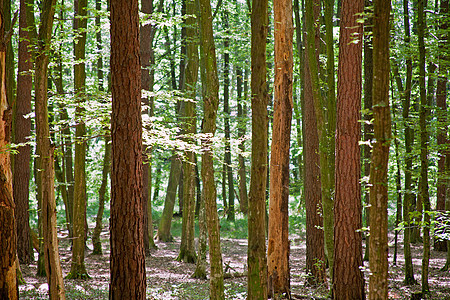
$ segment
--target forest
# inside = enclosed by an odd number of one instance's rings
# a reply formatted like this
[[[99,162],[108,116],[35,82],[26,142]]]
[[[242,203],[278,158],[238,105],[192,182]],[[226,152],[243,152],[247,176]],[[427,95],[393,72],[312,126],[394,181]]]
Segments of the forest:
[[[0,299],[450,299],[450,138],[449,128],[450,28],[449,0],[108,0],[0,0]]]

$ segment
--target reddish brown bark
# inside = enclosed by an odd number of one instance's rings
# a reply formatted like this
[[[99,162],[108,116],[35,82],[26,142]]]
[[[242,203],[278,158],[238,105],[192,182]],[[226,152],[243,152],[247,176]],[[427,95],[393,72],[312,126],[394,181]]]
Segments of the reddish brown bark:
[[[275,71],[274,94],[274,116],[270,163],[270,189],[269,212],[268,255],[268,275],[269,295],[284,293],[290,294],[289,244],[288,237],[289,215],[288,211],[289,189],[289,155],[291,126],[293,103],[292,95],[293,73],[293,14],[292,1],[280,1],[274,3],[275,45]]]
[[[359,144],[361,132],[360,123],[362,72],[362,26],[357,21],[364,8],[364,1],[360,0],[356,1],[343,0],[341,10],[339,59],[338,74],[336,143],[336,174],[335,179],[336,187],[334,211],[335,215],[334,246],[335,252],[334,256],[333,287],[333,299],[364,299],[364,278],[359,266],[362,266],[362,236],[359,230],[362,226],[362,212],[360,182],[360,151]]]
[[[31,133],[31,118],[23,117],[31,112],[31,102],[32,78],[29,72],[32,68],[31,56],[28,50],[29,42],[28,34],[27,30],[23,30],[27,25],[25,9],[25,0],[20,1],[19,31],[18,66],[16,106],[15,113],[15,126],[14,143],[18,144],[27,142],[27,138]],[[16,218],[21,221],[17,223],[17,234],[18,240],[17,249],[19,262],[27,264],[33,260],[30,234],[29,217],[29,189],[30,171],[31,149],[31,145],[26,145],[19,148],[14,160],[13,190],[16,207]]]
[[[129,1],[111,0],[111,41],[112,105],[112,133],[111,216],[110,224],[111,238],[111,266],[110,299],[146,299],[145,257],[143,235],[144,231],[142,193],[143,189],[142,174],[142,132],[141,109],[141,79],[140,60],[138,0]]]

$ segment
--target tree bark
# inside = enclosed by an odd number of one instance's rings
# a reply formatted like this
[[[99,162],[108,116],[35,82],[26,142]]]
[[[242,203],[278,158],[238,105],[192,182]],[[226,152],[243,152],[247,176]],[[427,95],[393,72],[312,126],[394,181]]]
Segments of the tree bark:
[[[364,277],[360,268],[362,264],[362,238],[360,230],[362,226],[362,212],[360,182],[360,151],[359,147],[360,135],[361,86],[362,64],[362,40],[354,40],[362,38],[362,25],[357,21],[364,8],[364,1],[360,0],[356,1],[343,0],[341,9],[338,76],[337,105],[336,156],[336,190],[334,207],[335,219],[334,242],[334,256],[333,287],[332,291],[333,299],[365,299],[364,284]]]
[[[75,136],[76,142],[75,146],[74,185],[73,222],[73,235],[72,258],[71,268],[70,272],[67,276],[68,279],[85,279],[89,278],[84,262],[86,243],[86,226],[86,183],[86,152],[87,144],[85,140],[86,132],[86,126],[83,119],[85,96],[86,74],[84,61],[85,57],[86,34],[87,22],[87,0],[76,0],[75,4],[79,5],[75,9],[75,28],[78,37],[74,43],[74,55],[77,62],[74,66],[74,88],[77,104],[75,113],[77,124],[75,130]]]
[[[129,1],[111,0],[111,61],[112,83],[112,129],[111,218],[110,222],[111,240],[111,277],[109,299],[146,299],[146,294],[145,252],[143,242],[143,225],[142,180],[142,132],[141,109],[141,82],[140,61],[138,0]]]
[[[192,137],[196,132],[196,119],[195,88],[198,77],[199,60],[198,53],[198,24],[195,18],[197,5],[194,0],[186,0],[186,13],[188,17],[186,19],[186,46],[187,64],[185,70],[185,87],[186,97],[193,100],[185,102],[184,113],[184,131],[187,141],[193,145],[194,141]],[[195,161],[195,151],[185,151],[185,161],[183,161],[183,176],[184,180],[183,185],[183,199],[182,236],[178,260],[193,263],[196,261],[195,245],[194,241],[195,209],[196,186]]]
[[[388,299],[388,294],[388,181],[388,169],[389,149],[391,137],[391,119],[389,103],[389,76],[390,70],[389,65],[389,43],[390,23],[389,19],[390,15],[391,5],[390,0],[374,0],[373,50],[373,88],[372,86],[374,137],[370,168],[370,212],[371,222],[369,247],[370,245],[369,258],[370,265],[369,286],[369,299]]]
[[[275,45],[275,71],[274,94],[274,116],[270,164],[270,190],[269,213],[268,256],[268,275],[269,295],[274,296],[280,293],[290,294],[289,243],[288,237],[289,217],[288,209],[289,191],[289,155],[291,126],[293,103],[292,95],[293,83],[293,14],[292,1],[280,1],[274,3]]]
[[[0,34],[1,38],[0,43],[0,114],[1,118],[0,123],[0,258],[0,299],[10,299],[15,300],[19,298],[16,274],[17,246],[15,207],[12,188],[12,178],[10,154],[7,148],[10,141],[11,119],[11,110],[8,104],[6,86],[6,50],[8,41],[4,40],[5,32],[5,12],[3,8],[4,3],[0,3]]]
[[[444,51],[449,49],[448,43],[449,39],[448,26],[449,0],[442,0],[440,3],[440,9],[439,13],[442,17],[438,27],[443,32],[439,37],[439,47],[441,50],[438,57],[439,66],[438,67],[438,74],[436,90],[436,104],[438,108],[438,132],[437,141],[439,154],[438,169],[436,210],[441,213],[445,211],[446,193],[446,181],[445,177],[446,159],[446,154],[449,152],[446,149],[446,145],[449,141],[447,135],[448,126],[447,119],[447,108],[446,97],[447,93],[446,88],[448,80],[446,75],[448,70],[449,54]],[[447,241],[443,240],[436,240],[434,244],[434,249],[438,251],[448,251],[447,245]]]
[[[31,119],[23,117],[31,113],[31,105],[32,77],[30,73],[32,67],[31,55],[28,49],[29,45],[29,38],[27,27],[25,0],[20,0],[19,30],[18,68],[17,83],[18,81],[17,90],[15,114],[15,125],[14,144],[26,143],[31,133]],[[27,144],[18,148],[19,153],[15,155],[14,160],[13,187],[13,197],[16,205],[15,212],[16,219],[21,220],[17,223],[17,250],[20,263],[27,264],[33,261],[33,257],[29,219],[29,184],[31,172],[30,168],[31,152],[31,146]]]
[[[203,49],[201,55],[204,79],[207,79],[201,83],[204,89],[203,96],[204,108],[203,127],[202,131],[205,135],[202,141],[203,150],[202,157],[202,168],[201,172],[202,176],[205,204],[209,243],[210,263],[211,272],[210,279],[210,299],[224,299],[224,291],[223,270],[222,257],[220,243],[220,234],[216,198],[216,188],[214,180],[214,171],[212,149],[212,139],[215,135],[218,104],[219,81],[218,80],[215,47],[213,35],[211,5],[209,0],[200,0],[200,47]]]
[[[251,175],[248,204],[248,232],[253,233],[248,235],[248,253],[247,257],[248,271],[247,281],[248,283],[248,299],[267,299],[268,294],[267,279],[266,234],[266,201],[268,134],[267,132],[268,124],[268,115],[267,108],[269,99],[268,94],[266,78],[266,42],[268,26],[268,0],[253,1],[251,16],[251,102],[252,114]]]

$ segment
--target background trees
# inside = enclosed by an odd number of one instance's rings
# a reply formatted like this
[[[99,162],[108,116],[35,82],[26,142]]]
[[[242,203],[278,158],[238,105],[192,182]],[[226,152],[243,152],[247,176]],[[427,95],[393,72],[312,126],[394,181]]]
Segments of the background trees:
[[[335,1],[295,3],[296,37],[284,39],[290,49],[294,45],[292,77],[285,78],[292,86],[292,103],[285,103],[294,108],[295,126],[286,125],[283,132],[287,138],[278,138],[279,119],[290,120],[289,114],[279,114],[278,51],[273,55],[280,33],[277,26],[288,25],[288,17],[275,21],[269,9],[271,2],[206,1],[202,7],[212,7],[207,17],[194,16],[200,9],[194,1],[143,1],[140,28],[140,60],[143,94],[143,111],[134,106],[134,119],[141,113],[144,120],[142,151],[152,157],[143,160],[143,187],[136,193],[144,195],[143,215],[144,245],[147,254],[151,253],[152,225],[157,225],[160,242],[182,239],[179,260],[195,261],[196,213],[202,216],[202,192],[207,203],[209,226],[212,231],[211,260],[217,277],[211,278],[218,297],[222,297],[221,271],[230,276],[230,264],[221,261],[220,236],[248,238],[248,298],[266,297],[267,263],[265,246],[267,219],[273,224],[283,219],[285,245],[289,233],[294,248],[306,242],[308,282],[321,284],[327,280],[326,263],[332,272],[334,256],[340,259],[346,255],[360,266],[360,236],[364,236],[368,219],[361,220],[360,181],[370,183],[372,197],[380,191],[387,216],[375,212],[372,236],[384,236],[371,244],[384,255],[386,247],[385,232],[399,226],[398,235],[404,244],[406,283],[414,283],[413,261],[417,247],[410,247],[410,236],[415,243],[425,242],[424,271],[434,252],[428,248],[434,238],[436,249],[445,250],[438,238],[446,238],[444,191],[447,180],[447,129],[448,31],[448,1],[423,3],[423,16],[412,1],[394,2],[392,6],[390,58],[391,82],[378,80],[374,89],[395,107],[392,118],[396,128],[396,156],[386,165],[387,143],[369,137],[364,139],[364,161],[358,153],[361,122],[369,129],[381,114],[387,120],[386,103],[371,109],[370,15],[346,11],[348,3]],[[31,261],[28,227],[33,235],[37,229],[36,216],[49,198],[57,214],[50,228],[54,242],[56,223],[64,246],[73,240],[74,266],[89,252],[79,254],[95,223],[95,253],[110,251],[103,235],[108,217],[116,223],[117,202],[108,203],[109,189],[119,187],[108,182],[108,167],[111,100],[110,79],[108,1],[80,1],[78,6],[87,6],[86,17],[76,19],[73,2],[56,1],[57,26],[51,27],[44,17],[44,3],[29,6],[37,13],[28,13],[28,20],[23,19],[25,9],[21,9],[21,28],[31,24],[30,30],[20,30],[21,40],[13,34],[11,52],[20,64],[8,66],[6,71],[18,74],[19,87],[7,81],[7,103],[15,103],[12,142],[29,144],[15,146],[14,194],[17,199],[16,215],[21,217],[17,229],[22,244],[18,244],[20,261]],[[341,52],[362,46],[362,23],[366,26],[366,57],[362,61],[359,54],[338,57],[333,46],[342,38]],[[267,199],[275,197],[279,186],[285,196],[282,211],[277,217],[267,210]],[[339,113],[338,123],[335,114],[335,59],[339,59]],[[275,156],[281,144],[285,148],[283,172],[279,172],[277,159],[269,159],[268,152]],[[366,164],[362,178],[359,169],[362,162],[376,163],[377,152],[384,155],[371,176]],[[52,33],[51,42],[39,40],[36,22],[49,25],[46,38]],[[356,251],[351,253],[341,244],[349,232]],[[338,164],[334,168],[336,123],[338,126]],[[202,243],[199,265],[203,270],[206,245]],[[359,29],[348,35],[338,32],[339,20],[346,30]],[[199,19],[207,26],[200,44]],[[374,43],[381,27],[374,21]],[[33,66],[23,64],[28,61],[36,64],[36,72],[26,72]],[[358,111],[364,100],[364,122]],[[72,25],[77,19],[82,26],[76,31]],[[31,166],[27,148],[35,155]],[[369,71],[359,74],[362,62]],[[83,67],[86,81],[77,76]],[[19,1],[12,1],[12,10],[18,9]],[[198,51],[203,54],[203,63],[195,56]],[[352,141],[347,144],[343,137],[351,134]],[[275,179],[284,173],[281,186]],[[396,224],[391,216],[395,210],[398,215]],[[122,73],[126,77],[131,72],[127,67]],[[33,83],[36,89],[34,96],[30,91]],[[113,113],[114,125],[120,118]],[[341,212],[351,212],[351,216],[344,217]],[[280,60],[291,60],[289,53]],[[389,125],[378,125],[387,132]],[[248,207],[246,198],[250,178]],[[273,2],[277,10],[282,2]],[[131,225],[130,232],[140,231]],[[354,23],[345,25],[347,17]],[[374,158],[368,156],[372,146]],[[338,239],[333,243],[334,229]],[[252,91],[247,91],[250,78]],[[44,72],[48,58],[49,70]],[[368,84],[361,87],[362,78]],[[251,162],[251,169],[244,168]]]

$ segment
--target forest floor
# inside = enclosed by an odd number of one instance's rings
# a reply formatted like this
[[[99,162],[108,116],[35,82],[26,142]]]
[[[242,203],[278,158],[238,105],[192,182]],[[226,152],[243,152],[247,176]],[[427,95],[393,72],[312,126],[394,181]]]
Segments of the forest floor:
[[[174,242],[166,243],[157,242],[157,247],[146,260],[147,282],[147,299],[208,299],[208,280],[192,279],[191,275],[195,269],[195,265],[176,261],[178,254],[180,238],[175,236]],[[103,243],[104,255],[91,255],[89,250],[85,259],[87,271],[91,278],[87,280],[65,280],[66,299],[108,299],[109,269],[109,233],[106,226],[101,236]],[[247,239],[240,239],[222,238],[222,250],[224,266],[229,277],[225,281],[225,299],[246,299],[246,277],[244,273],[246,268],[247,252]],[[315,287],[306,286],[305,260],[306,250],[304,237],[296,236],[291,236],[291,254],[290,258],[291,274],[291,290],[294,299],[327,299],[327,286]],[[431,251],[429,282],[431,293],[426,299],[450,299],[450,272],[443,272],[439,270],[445,263],[446,253]],[[399,254],[397,258],[397,266],[392,264],[393,249],[391,245],[389,256],[389,299],[411,299],[412,294],[420,291],[420,285],[407,286],[403,283],[404,275],[403,249],[399,248]],[[20,286],[20,299],[48,299],[48,288],[45,278],[35,276],[37,268],[36,263],[28,266],[21,266],[26,284]],[[63,274],[67,275],[70,269],[71,252],[67,232],[60,231],[60,251]],[[420,277],[422,257],[422,245],[413,245],[412,249],[415,278],[420,284]],[[368,280],[366,271],[366,288]],[[369,268],[366,261],[364,266]]]

